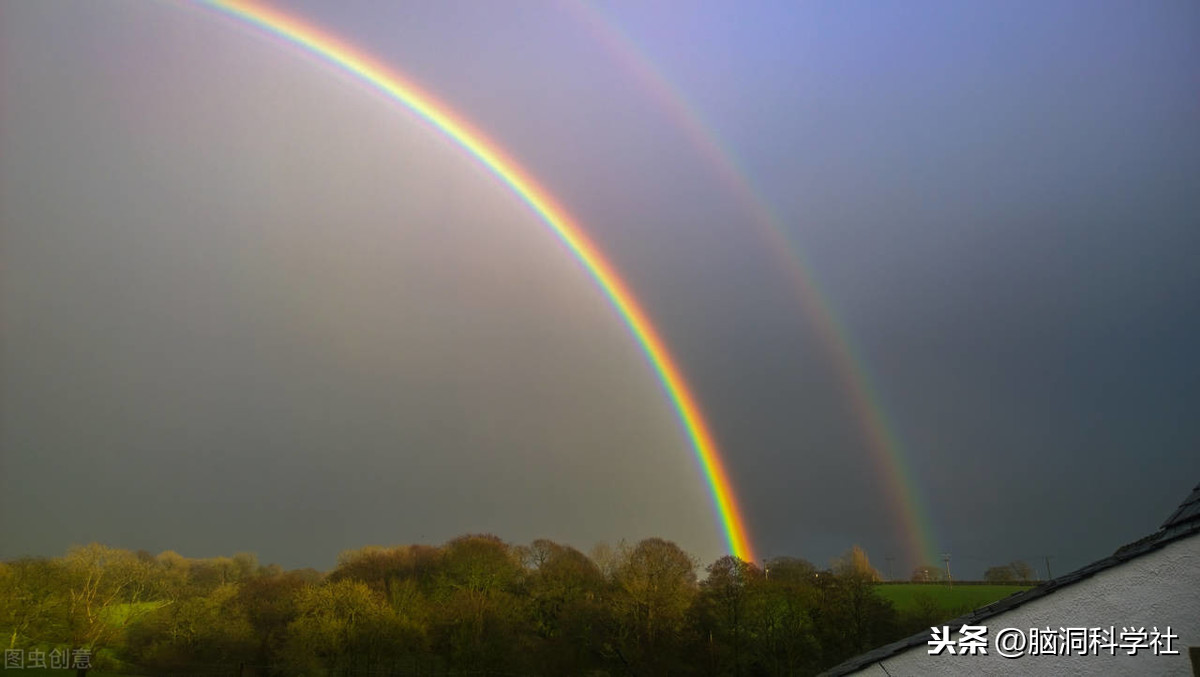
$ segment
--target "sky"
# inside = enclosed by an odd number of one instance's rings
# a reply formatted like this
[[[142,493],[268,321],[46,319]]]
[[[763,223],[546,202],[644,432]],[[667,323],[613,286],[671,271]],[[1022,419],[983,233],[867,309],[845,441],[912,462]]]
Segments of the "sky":
[[[1061,575],[1154,531],[1200,479],[1200,124],[1200,7],[1191,2],[688,2],[405,2],[272,2],[406,76],[497,145],[572,214],[636,295],[677,361],[717,442],[758,556],[802,556],[822,565],[857,543],[887,577],[905,577],[917,563],[907,505],[923,505],[920,529],[961,578],[1018,558]],[[440,543],[463,533],[491,532],[517,544],[544,537],[582,547],[662,535],[709,563],[725,548],[707,487],[670,402],[632,335],[584,269],[527,206],[455,143],[358,80],[286,42],[199,4],[105,0],[86,3],[0,1],[0,556],[55,555],[86,542],[204,557],[246,551],[289,567],[331,568],[339,551],[369,544]],[[800,266],[832,315],[823,316],[798,297],[788,266]],[[777,221],[765,226],[730,179],[730,166]],[[894,441],[889,458],[871,443],[882,425]],[[853,398],[866,392],[875,407],[866,419]],[[859,369],[851,379],[837,355],[852,354]],[[708,150],[679,111],[702,123]]]

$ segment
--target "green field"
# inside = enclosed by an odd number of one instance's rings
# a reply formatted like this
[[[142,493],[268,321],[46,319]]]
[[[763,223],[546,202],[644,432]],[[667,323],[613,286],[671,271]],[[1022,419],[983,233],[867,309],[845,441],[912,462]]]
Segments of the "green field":
[[[880,596],[892,602],[899,612],[915,611],[923,607],[928,608],[932,606],[952,612],[963,612],[987,605],[1010,595],[1034,587],[1026,585],[957,585],[953,586],[924,584],[888,584],[875,586]]]

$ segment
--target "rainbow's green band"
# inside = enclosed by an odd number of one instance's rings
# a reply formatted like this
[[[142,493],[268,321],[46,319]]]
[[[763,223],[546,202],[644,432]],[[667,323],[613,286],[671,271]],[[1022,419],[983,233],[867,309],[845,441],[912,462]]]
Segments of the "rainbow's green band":
[[[648,359],[674,407],[699,461],[710,488],[721,528],[730,553],[745,561],[754,562],[755,558],[734,493],[715,444],[694,397],[658,333],[624,282],[574,220],[514,162],[483,136],[454,115],[445,107],[386,67],[330,35],[296,18],[257,3],[218,1],[201,3],[219,10],[226,15],[275,35],[320,57],[329,63],[355,76],[404,106],[461,146],[517,194],[555,233],[587,270],[619,313]]]

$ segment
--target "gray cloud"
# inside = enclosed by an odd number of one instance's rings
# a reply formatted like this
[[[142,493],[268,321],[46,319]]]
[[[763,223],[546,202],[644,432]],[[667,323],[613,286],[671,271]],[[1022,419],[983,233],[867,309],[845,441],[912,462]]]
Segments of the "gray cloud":
[[[248,550],[288,565],[328,566],[339,549],[377,542],[437,541],[485,529],[517,542],[545,535],[585,546],[596,540],[663,534],[709,560],[721,549],[698,469],[644,358],[580,267],[519,202],[446,140],[327,66],[197,8],[119,3],[6,5],[0,36],[0,223],[3,309],[0,554],[55,553],[85,540],[203,555]],[[857,345],[942,549],[952,551],[966,576],[1012,558],[1051,555],[1065,571],[1154,529],[1200,475],[1196,310],[1200,145],[1194,122],[1195,7],[1106,5],[876,6],[871,12],[720,5],[682,18],[639,3],[606,8],[697,106],[778,212]],[[803,314],[746,213],[652,96],[565,11],[468,3],[399,6],[296,4],[295,9],[408,74],[501,144],[577,216],[642,298],[694,386],[721,444],[761,554],[802,555],[820,562],[858,542],[877,560],[903,558],[908,536],[897,531],[894,479],[878,462],[812,318]]]

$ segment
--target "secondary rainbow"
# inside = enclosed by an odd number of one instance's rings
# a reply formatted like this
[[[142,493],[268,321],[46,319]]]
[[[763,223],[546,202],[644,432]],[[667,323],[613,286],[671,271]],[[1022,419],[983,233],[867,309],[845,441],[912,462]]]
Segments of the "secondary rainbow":
[[[597,39],[642,85],[683,131],[747,211],[771,250],[779,255],[778,261],[796,293],[803,311],[816,327],[838,373],[864,433],[869,450],[888,487],[889,503],[897,507],[898,527],[905,538],[910,558],[919,565],[937,561],[931,523],[920,492],[909,472],[903,448],[886,414],[865,362],[845,328],[821,292],[801,249],[788,234],[781,221],[751,182],[731,151],[726,149],[679,89],[664,76],[615,22],[585,0],[567,0],[566,5],[592,32]]]
[[[709,486],[719,524],[730,553],[746,561],[755,562],[755,556],[730,482],[709,429],[697,403],[661,337],[625,283],[572,217],[541,187],[493,143],[436,100],[387,67],[331,35],[295,17],[257,3],[214,1],[199,3],[283,39],[368,84],[391,99],[399,103],[453,141],[492,172],[535,212],[581,263],[618,312],[648,360],[672,404]]]

